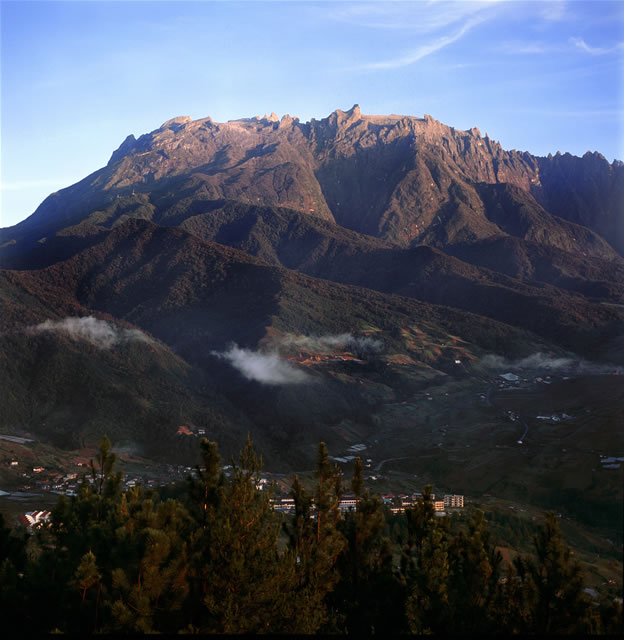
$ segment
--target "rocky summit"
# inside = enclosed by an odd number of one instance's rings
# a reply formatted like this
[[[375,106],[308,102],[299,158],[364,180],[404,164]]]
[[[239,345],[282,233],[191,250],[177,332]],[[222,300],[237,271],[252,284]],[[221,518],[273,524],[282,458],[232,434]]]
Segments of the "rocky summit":
[[[26,236],[36,243],[41,237],[78,223],[110,227],[125,216],[141,217],[166,224],[200,216],[210,207],[212,217],[219,202],[284,208],[405,247],[425,244],[441,248],[479,241],[494,236],[511,235],[563,250],[609,259],[624,251],[624,225],[621,214],[624,167],[619,161],[610,165],[598,152],[578,158],[565,154],[539,158],[527,152],[507,151],[475,127],[463,132],[427,116],[367,116],[356,105],[346,112],[337,110],[325,119],[302,123],[295,117],[275,115],[215,123],[210,117],[193,121],[187,116],[173,118],[154,131],[137,139],[131,134],[112,155],[108,165],[82,181],[49,197],[28,220],[2,236],[19,241]]]

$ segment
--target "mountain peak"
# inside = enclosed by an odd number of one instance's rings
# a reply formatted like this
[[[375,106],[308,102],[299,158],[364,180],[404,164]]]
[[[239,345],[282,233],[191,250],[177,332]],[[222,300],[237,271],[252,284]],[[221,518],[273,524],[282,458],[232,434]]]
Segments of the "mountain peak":
[[[177,116],[167,121],[161,125],[160,129],[165,129],[167,128],[175,130],[179,128],[183,125],[193,120],[188,116]]]
[[[352,122],[362,119],[360,108],[358,104],[354,104],[351,109],[345,112],[338,109],[334,112],[339,121]]]
[[[350,118],[359,119],[361,116],[360,108],[359,104],[354,104],[352,108],[347,112]]]

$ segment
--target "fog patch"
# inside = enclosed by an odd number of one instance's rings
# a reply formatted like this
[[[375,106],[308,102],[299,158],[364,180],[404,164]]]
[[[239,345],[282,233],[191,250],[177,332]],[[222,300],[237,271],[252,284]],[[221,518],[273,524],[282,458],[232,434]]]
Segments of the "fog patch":
[[[30,334],[37,334],[51,332],[65,334],[75,340],[84,340],[101,349],[108,349],[117,344],[137,341],[148,343],[153,342],[148,336],[139,330],[122,328],[103,320],[98,319],[92,316],[86,317],[68,317],[58,321],[48,320],[35,326],[27,327],[26,332]]]
[[[277,353],[265,353],[242,348],[233,343],[227,351],[220,352],[212,351],[212,355],[224,360],[236,369],[247,379],[270,385],[300,384],[310,381],[311,377],[285,360],[281,359]]]
[[[143,447],[138,443],[131,440],[123,440],[118,443],[114,444],[111,448],[112,452],[119,455],[126,455],[143,456]]]
[[[380,340],[366,336],[356,336],[350,333],[320,336],[299,336],[291,334],[287,334],[279,339],[278,344],[286,348],[294,348],[311,351],[324,351],[324,350],[340,348],[361,353],[377,353],[382,350],[383,344]]]
[[[538,352],[522,359],[516,360],[509,360],[498,355],[486,355],[481,360],[481,364],[487,368],[505,370],[539,370],[545,372],[578,375],[611,375],[622,368],[611,364],[591,362],[583,359],[566,357],[560,357]]]

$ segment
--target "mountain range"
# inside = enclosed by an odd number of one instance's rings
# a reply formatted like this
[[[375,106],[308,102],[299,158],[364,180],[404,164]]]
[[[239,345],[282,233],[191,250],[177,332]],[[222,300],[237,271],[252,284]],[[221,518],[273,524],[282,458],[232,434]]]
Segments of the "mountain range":
[[[588,151],[581,159],[566,153],[537,157],[527,152],[508,151],[475,128],[463,132],[426,116],[364,116],[358,106],[310,122],[275,115],[222,122],[176,117],[139,139],[128,135],[103,168],[45,199],[29,219],[0,231],[2,380],[5,398],[1,419],[3,432],[31,433],[61,446],[76,447],[107,432],[114,442],[128,442],[155,458],[191,456],[191,442],[176,433],[180,424],[202,426],[225,452],[236,450],[249,430],[269,461],[292,468],[308,465],[320,438],[339,448],[383,433],[388,406],[410,401],[430,384],[490,377],[482,363],[488,354],[516,360],[536,353],[604,362],[615,367],[624,363],[624,164]]]

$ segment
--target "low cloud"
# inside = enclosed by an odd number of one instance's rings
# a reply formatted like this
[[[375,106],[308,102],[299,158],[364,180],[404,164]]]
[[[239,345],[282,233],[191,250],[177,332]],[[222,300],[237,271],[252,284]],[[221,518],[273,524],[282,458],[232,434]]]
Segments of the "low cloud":
[[[481,359],[481,364],[487,368],[503,370],[540,370],[546,372],[562,373],[576,375],[597,375],[613,373],[618,367],[613,365],[592,362],[582,359],[559,357],[539,352],[522,359],[512,361],[497,355],[488,355]]]
[[[153,341],[140,330],[122,328],[103,320],[98,319],[92,316],[87,317],[68,317],[58,321],[48,320],[35,326],[27,327],[26,332],[32,334],[36,334],[49,332],[65,334],[76,340],[86,341],[101,349],[108,349],[117,344],[137,341],[149,343]]]
[[[212,351],[212,355],[225,360],[236,369],[247,379],[270,385],[299,384],[307,382],[311,379],[306,373],[281,358],[275,353],[264,353],[243,348],[233,344],[227,351],[221,352]]]
[[[294,348],[316,352],[341,348],[360,353],[375,353],[381,351],[383,347],[383,343],[379,340],[366,336],[355,336],[349,333],[320,336],[300,336],[288,334],[280,339],[278,345],[287,348]]]
[[[366,336],[356,336],[350,333],[319,336],[309,336],[286,334],[274,339],[265,347],[266,351],[258,351],[242,348],[235,344],[231,345],[226,351],[211,351],[212,355],[225,360],[247,379],[270,385],[300,384],[313,381],[314,378],[298,367],[281,357],[280,353],[302,350],[317,353],[325,353],[340,349],[350,351],[360,356],[380,352],[384,344],[379,340]]]

